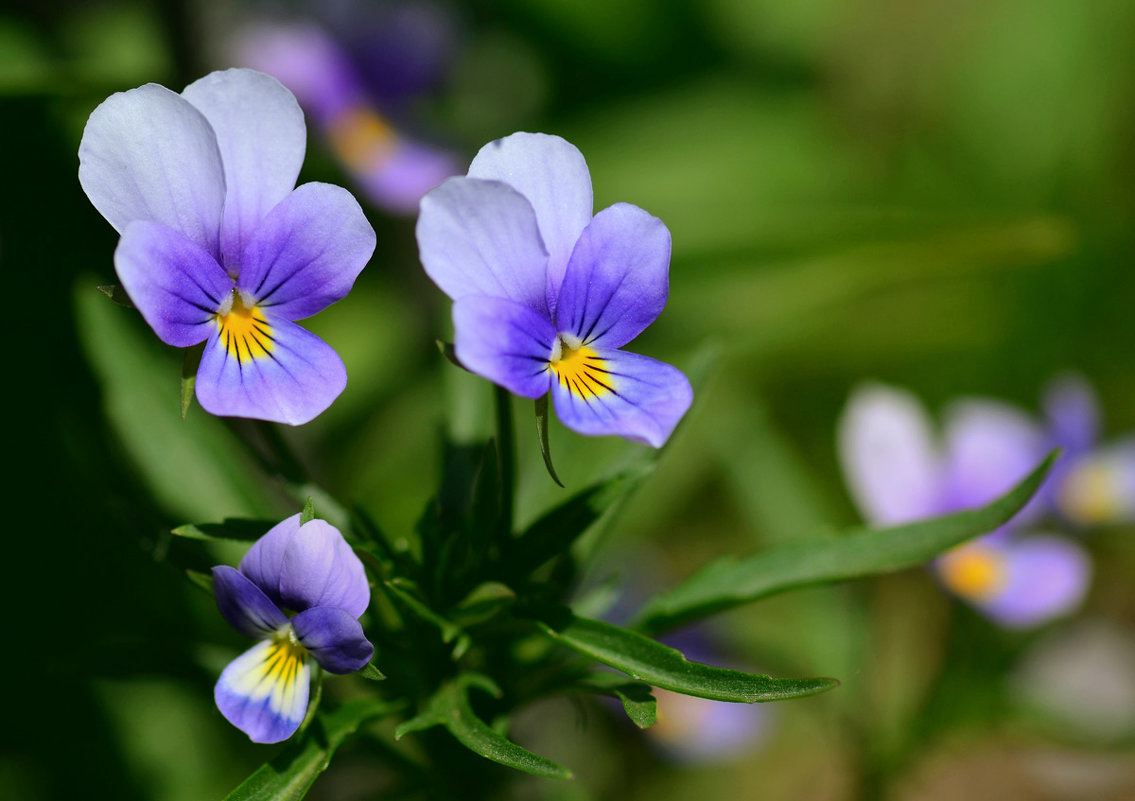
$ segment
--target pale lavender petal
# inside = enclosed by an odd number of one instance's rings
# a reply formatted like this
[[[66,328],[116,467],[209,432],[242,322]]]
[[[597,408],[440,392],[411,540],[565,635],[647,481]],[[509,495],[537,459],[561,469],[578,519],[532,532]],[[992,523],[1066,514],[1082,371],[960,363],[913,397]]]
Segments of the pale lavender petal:
[[[768,730],[770,714],[769,705],[719,702],[655,688],[654,693],[657,699],[657,723],[647,730],[648,737],[670,760],[685,763],[706,763],[727,761],[737,757],[741,752],[753,749]]]
[[[502,183],[455,176],[423,197],[416,232],[422,264],[429,277],[451,298],[456,300],[467,295],[485,295],[513,300],[550,319],[546,302],[547,257],[531,204],[515,190]]]
[[[897,388],[876,384],[866,384],[854,390],[838,423],[837,440],[840,463],[852,498],[867,522],[879,525],[893,525],[942,513],[942,470],[933,435],[931,421],[923,405],[913,394]]]
[[[215,329],[214,314],[232,291],[232,283],[216,260],[198,245],[178,231],[156,222],[136,221],[126,225],[114,255],[116,271],[125,290],[146,321],[165,343],[179,347],[186,347],[205,341]]]
[[[1002,495],[1034,469],[1046,453],[1045,433],[1031,417],[1010,404],[988,399],[968,399],[953,403],[945,412],[944,432],[947,505],[952,510],[981,506]],[[1044,511],[1044,499],[1036,498],[1013,519],[1016,525],[1038,518]]]
[[[468,177],[499,181],[511,186],[527,199],[534,209],[542,239],[548,253],[547,286],[550,311],[555,315],[555,300],[572,252],[579,237],[592,218],[593,198],[590,175],[584,158],[577,148],[558,136],[528,133],[516,133],[483,146],[469,166]]]
[[[240,36],[238,61],[275,76],[292,91],[318,124],[324,125],[345,110],[366,102],[366,94],[353,66],[339,45],[322,28],[306,23],[289,24],[259,24],[244,31]]]
[[[248,735],[254,743],[274,743],[287,739],[297,730],[306,712],[309,696],[310,674],[309,658],[303,648],[285,638],[281,640],[262,640],[225,667],[215,686],[214,697],[218,708],[227,720]]]
[[[1005,547],[1006,580],[1003,589],[994,596],[977,604],[982,610],[1002,625],[1014,628],[1024,628],[1038,625],[1056,617],[1067,615],[1079,607],[1089,588],[1092,571],[1090,559],[1084,549],[1070,541],[1052,536],[1037,535],[1024,537]]]
[[[480,375],[522,397],[535,398],[547,393],[550,387],[549,359],[556,339],[555,329],[543,316],[524,305],[502,298],[475,295],[462,297],[453,304],[453,319],[456,338],[455,349],[458,360],[469,370]]]
[[[215,415],[252,418],[297,425],[309,422],[326,409],[346,386],[346,370],[341,360],[333,349],[319,338],[294,323],[269,314],[245,338],[225,336],[219,325],[211,335],[202,356],[196,382],[197,398],[205,410]]]
[[[371,157],[362,162],[344,161],[351,170],[361,190],[372,202],[386,210],[400,214],[415,214],[424,195],[450,177],[459,173],[462,169],[458,159],[452,152],[391,133],[393,139],[384,147],[375,147]],[[341,159],[345,155],[337,150]]]
[[[114,94],[96,108],[86,124],[79,150],[79,181],[95,208],[121,233],[129,223],[138,220],[158,221],[180,232],[215,257],[219,257],[219,240],[226,181],[214,131],[200,111],[179,95],[154,83],[125,92]]]
[[[366,610],[370,599],[370,589],[362,563],[338,530],[324,521],[316,519],[304,524],[291,539],[284,552],[279,580],[279,592],[284,605],[290,609],[301,612],[313,607],[328,606],[342,608],[356,619]]]
[[[655,320],[664,308],[668,293],[668,275],[671,244],[670,233],[662,221],[636,206],[618,203],[598,213],[583,232],[576,245],[562,283],[556,314],[557,331],[571,333],[585,344],[616,349],[630,341]]]
[[[254,542],[239,564],[239,571],[257,585],[278,607],[283,603],[279,590],[279,583],[283,570],[284,556],[289,545],[299,532],[300,526],[301,514],[297,513],[283,520]]]
[[[306,145],[306,129],[302,112],[293,95],[275,78],[250,69],[230,69],[211,73],[188,86],[181,95],[200,110],[213,129],[220,150],[227,190],[221,229],[222,260],[229,274],[235,277],[240,271],[240,258],[246,244],[265,215],[292,190],[303,162]]]
[[[375,233],[356,200],[346,189],[324,183],[308,183],[297,188],[273,209],[258,227],[243,254],[243,266],[237,285],[255,298],[260,307],[286,320],[297,320],[312,315],[346,296],[373,253],[376,242]]]
[[[1111,445],[1091,451],[1068,463],[1067,468],[1058,479],[1054,495],[1058,510],[1068,519],[1080,525],[1110,525],[1135,523],[1135,437],[1129,437]]]
[[[318,606],[306,610],[296,615],[292,622],[298,640],[324,669],[333,674],[353,673],[363,668],[374,657],[374,646],[366,639],[359,621],[345,610],[338,607]]]
[[[1067,374],[1058,377],[1047,385],[1042,396],[1042,403],[1052,438],[1052,446],[1064,448],[1065,456],[1078,455],[1094,445],[1098,437],[1100,422],[1100,413],[1098,399],[1092,386],[1079,374]]]
[[[250,579],[236,569],[228,566],[217,566],[212,569],[214,592],[218,608],[225,620],[235,629],[248,636],[258,638],[270,637],[288,623],[288,619],[271,599]]]
[[[658,448],[664,444],[692,402],[692,389],[686,377],[674,367],[648,357],[611,349],[592,349],[583,347],[562,361],[553,364],[553,397],[557,416],[569,428],[586,435],[615,435]]]

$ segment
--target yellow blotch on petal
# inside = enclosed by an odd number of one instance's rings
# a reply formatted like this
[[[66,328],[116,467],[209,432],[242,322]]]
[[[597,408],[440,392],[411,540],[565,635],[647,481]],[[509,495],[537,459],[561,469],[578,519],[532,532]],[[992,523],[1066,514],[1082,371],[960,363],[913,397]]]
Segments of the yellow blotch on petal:
[[[939,561],[938,570],[944,584],[951,590],[960,596],[974,600],[985,600],[994,596],[1004,587],[1006,579],[1006,569],[1003,556],[993,549],[981,544],[969,544],[954,549],[943,556]]]
[[[272,330],[263,312],[257,304],[247,305],[245,300],[239,294],[234,292],[230,308],[224,313],[219,312],[216,316],[221,341],[231,356],[241,363],[268,356],[274,348]]]
[[[558,338],[549,361],[549,366],[561,385],[582,399],[600,398],[615,391],[614,378],[607,368],[606,363],[598,356],[594,350],[569,335],[561,334]]]
[[[1121,490],[1118,470],[1114,469],[1103,458],[1084,462],[1069,474],[1060,489],[1058,495],[1060,506],[1065,515],[1075,522],[1083,525],[1102,524],[1121,519]]]
[[[373,110],[363,107],[353,107],[339,114],[329,125],[328,133],[332,148],[343,164],[356,171],[365,171],[374,168],[386,160],[393,152],[397,144],[397,136],[387,122]]]

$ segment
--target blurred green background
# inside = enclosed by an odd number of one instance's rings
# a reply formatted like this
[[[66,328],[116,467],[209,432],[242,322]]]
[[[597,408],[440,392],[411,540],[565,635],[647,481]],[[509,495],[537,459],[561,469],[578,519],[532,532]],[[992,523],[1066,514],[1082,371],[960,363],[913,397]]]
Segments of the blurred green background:
[[[587,156],[599,207],[628,200],[663,218],[674,236],[670,305],[634,349],[674,363],[697,377],[698,401],[657,471],[604,534],[592,580],[626,582],[631,565],[650,562],[653,581],[666,586],[712,558],[857,522],[834,455],[834,424],[852,386],[869,378],[911,387],[934,408],[959,395],[995,395],[1035,411],[1039,387],[1060,370],[1080,370],[1100,392],[1109,436],[1135,429],[1135,4],[1108,0],[655,0],[486,0],[452,6],[458,31],[449,78],[415,109],[426,127],[469,158],[483,142],[521,129],[559,133]],[[212,706],[211,683],[241,642],[169,559],[171,525],[232,515],[277,517],[296,510],[240,453],[231,428],[194,408],[183,425],[176,412],[181,355],[160,345],[137,315],[111,304],[94,287],[113,282],[114,232],[84,198],[76,177],[78,143],[87,114],[108,94],[154,80],[177,90],[208,71],[233,65],[225,44],[232,19],[259,9],[222,3],[94,2],[10,3],[0,15],[0,152],[3,187],[0,250],[18,341],[7,373],[9,482],[8,626],[0,796],[16,799],[99,798],[169,800],[219,798],[272,753],[228,726]],[[1004,633],[941,593],[925,571],[776,598],[713,621],[722,659],[787,674],[836,675],[844,686],[822,697],[772,706],[764,735],[737,756],[708,764],[673,764],[603,708],[553,704],[516,723],[524,743],[577,771],[572,785],[520,780],[517,799],[1119,799],[1135,797],[1135,538],[1117,527],[1090,535],[1097,577],[1078,617],[1026,633]],[[352,296],[310,322],[345,358],[351,385],[327,414],[289,436],[320,483],[369,508],[388,530],[408,532],[434,486],[443,429],[460,439],[488,429],[488,388],[445,365],[433,343],[448,332],[448,302],[419,269],[412,222],[368,208],[380,245]],[[551,439],[559,475],[574,489],[634,458],[638,446],[571,435],[557,425]],[[386,798],[379,754],[366,744],[346,750],[311,798]],[[519,404],[521,522],[563,496],[542,469],[526,404]],[[312,134],[303,179],[351,183]],[[1045,654],[1087,653],[1094,644],[1087,678],[1044,662]]]

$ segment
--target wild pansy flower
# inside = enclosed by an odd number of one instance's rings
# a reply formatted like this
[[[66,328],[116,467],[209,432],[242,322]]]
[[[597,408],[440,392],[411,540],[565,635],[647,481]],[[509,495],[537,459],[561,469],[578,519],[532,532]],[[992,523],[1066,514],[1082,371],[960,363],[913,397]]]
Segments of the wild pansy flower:
[[[336,157],[353,176],[360,191],[380,208],[399,214],[416,213],[420,199],[428,191],[461,169],[456,155],[411,136],[407,133],[414,115],[410,102],[433,90],[447,67],[456,39],[452,16],[444,7],[430,2],[368,4],[331,4],[312,11],[319,19],[259,20],[241,30],[234,47],[238,61],[274,75],[293,92]]]
[[[468,369],[521,396],[535,399],[551,391],[557,414],[566,426],[585,435],[616,435],[660,448],[691,403],[692,389],[682,372],[654,359],[620,350],[660,315],[667,298],[671,239],[664,223],[636,206],[620,202],[592,215],[592,189],[588,168],[578,149],[556,135],[517,133],[484,146],[471,163],[467,176],[451,178],[423,198],[416,231],[422,263],[429,277],[453,300],[456,357]]]
[[[1034,468],[1054,442],[1054,434],[1012,405],[989,399],[969,399],[956,402],[945,411],[941,440],[936,436],[931,419],[918,399],[902,389],[870,384],[855,390],[839,422],[839,453],[846,482],[863,516],[872,524],[893,525],[982,505],[1002,494]],[[1081,603],[1090,582],[1091,566],[1086,552],[1077,544],[1058,536],[1019,529],[1036,523],[1047,511],[1043,492],[1006,526],[989,535],[957,547],[936,560],[935,567],[941,583],[995,621],[1007,627],[1029,627],[1071,611]]]
[[[317,182],[294,187],[307,147],[303,115],[292,94],[275,79],[253,70],[237,69],[211,73],[187,87],[180,95],[154,83],[111,96],[91,113],[80,146],[79,182],[95,207],[121,235],[114,257],[118,278],[143,317],[165,343],[183,348],[206,342],[197,375],[196,395],[203,408],[214,414],[262,419],[298,425],[312,419],[329,406],[347,384],[344,365],[330,345],[294,323],[345,297],[375,249],[375,234],[355,199],[343,188]]]
[[[275,743],[290,737],[302,722],[308,705],[311,659],[329,673],[346,674],[360,670],[373,658],[374,648],[366,638],[358,620],[369,604],[370,592],[363,565],[337,529],[317,518],[301,525],[299,513],[275,526],[252,545],[237,569],[227,566],[213,567],[214,590],[219,610],[230,626],[260,641],[226,667],[215,686],[215,702],[224,716],[257,743]]]

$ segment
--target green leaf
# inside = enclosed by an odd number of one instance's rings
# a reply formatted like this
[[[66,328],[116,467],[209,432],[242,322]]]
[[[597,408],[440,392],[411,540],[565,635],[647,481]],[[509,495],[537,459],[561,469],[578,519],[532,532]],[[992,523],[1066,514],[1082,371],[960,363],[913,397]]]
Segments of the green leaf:
[[[118,285],[101,285],[96,288],[108,297],[116,304],[126,308],[135,308],[133,301],[122,287]]]
[[[550,511],[530,525],[512,544],[506,562],[511,576],[525,576],[552,558],[566,552],[574,541],[579,537],[618,499],[629,493],[653,468],[653,462],[644,466],[621,473],[607,480],[596,483]]]
[[[301,512],[300,523],[301,526],[315,519],[315,511],[314,502],[310,496],[306,500]]]
[[[406,579],[396,578],[382,583],[393,597],[421,619],[437,627],[440,631],[443,642],[448,643],[455,639],[460,632],[460,628],[434,611],[414,594],[416,587],[414,583]]]
[[[305,796],[314,781],[328,766],[332,756],[339,746],[366,721],[393,713],[401,707],[401,702],[367,700],[344,704],[333,712],[317,717],[304,735],[289,746],[275,759],[263,765],[226,797],[225,801],[297,801]]]
[[[377,667],[372,661],[356,673],[363,678],[374,681],[381,681],[387,678]]]
[[[726,557],[711,563],[674,588],[653,598],[636,617],[636,628],[655,631],[796,587],[892,572],[916,566],[969,539],[994,530],[1012,518],[1025,505],[1041,485],[1058,453],[1054,451],[1028,476],[1006,494],[981,508],[882,530],[858,529],[842,537],[782,544],[745,558]]]
[[[781,679],[688,661],[680,652],[638,633],[600,621],[576,617],[567,610],[557,610],[537,623],[546,634],[562,644],[651,685],[685,694],[714,700],[747,703],[781,700],[812,695],[838,686],[839,681],[829,678]]]
[[[535,399],[535,416],[541,453],[547,471],[554,482],[561,487],[565,486],[556,473],[550,454],[549,439],[549,432],[548,393]]]
[[[395,732],[395,740],[408,733],[442,725],[463,745],[475,753],[485,758],[530,774],[546,778],[569,779],[572,775],[569,770],[514,743],[485,723],[473,713],[468,701],[467,690],[470,686],[476,686],[498,696],[500,692],[491,681],[477,674],[465,673],[454,680],[443,684],[430,700],[421,714],[399,726]]]
[[[188,348],[185,351],[182,368],[180,391],[180,414],[182,422],[186,421],[187,414],[195,396],[195,384],[197,372],[204,349],[204,342],[202,344]]]
[[[453,343],[445,342],[441,340],[436,340],[436,344],[439,350],[448,361],[455,366],[467,372],[471,372],[458,360]]]
[[[210,594],[214,595],[214,581],[211,574],[201,572],[190,569],[186,569],[186,574],[190,581]]]
[[[499,582],[489,581],[479,585],[449,613],[460,625],[468,625],[485,621],[495,616],[516,601],[516,594],[511,588]]]
[[[260,538],[279,522],[238,518],[227,518],[220,523],[186,524],[171,530],[174,535],[185,538],[207,541],[227,541],[250,542]]]
[[[626,713],[635,725],[644,729],[653,725],[657,720],[657,701],[653,695],[651,686],[642,682],[628,681],[621,674],[602,672],[598,672],[587,675],[579,683],[583,689],[608,695],[619,699]]]

